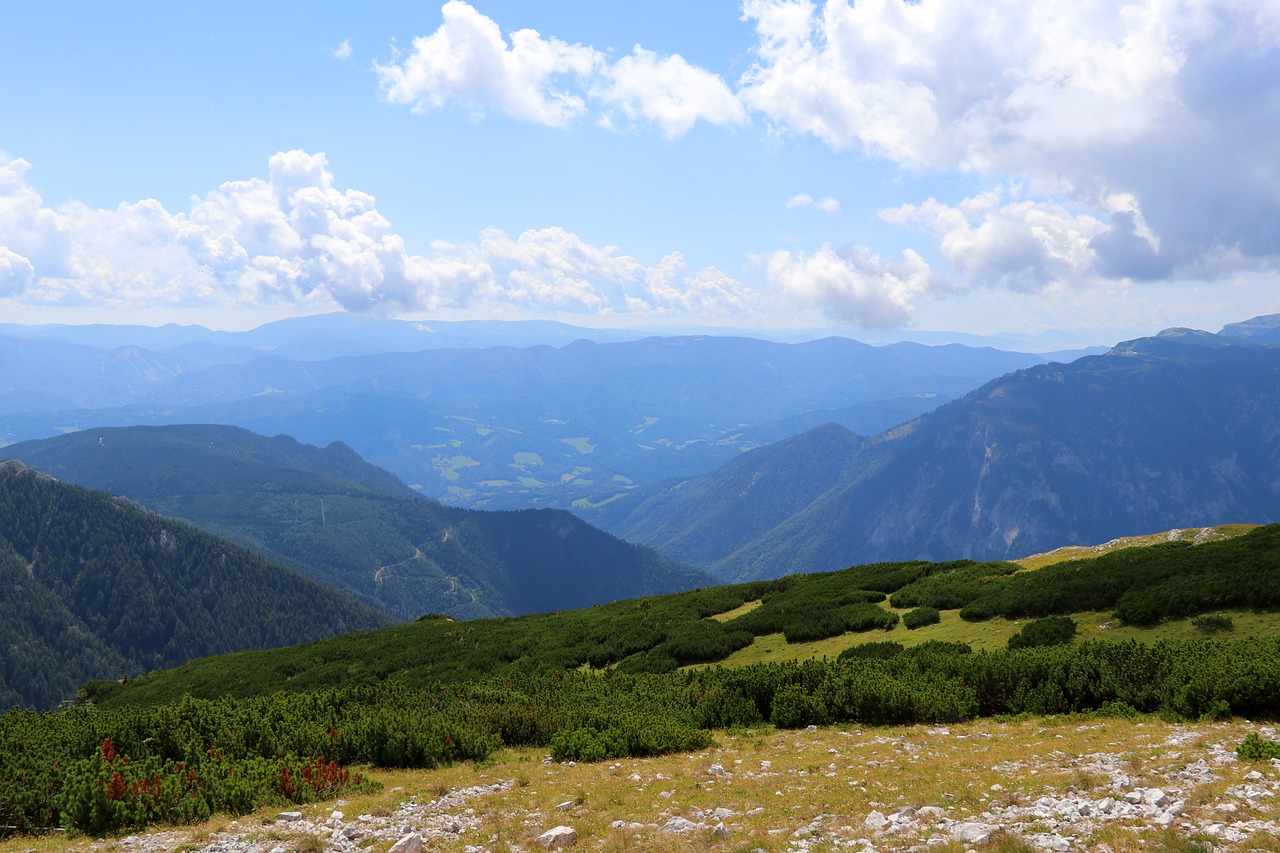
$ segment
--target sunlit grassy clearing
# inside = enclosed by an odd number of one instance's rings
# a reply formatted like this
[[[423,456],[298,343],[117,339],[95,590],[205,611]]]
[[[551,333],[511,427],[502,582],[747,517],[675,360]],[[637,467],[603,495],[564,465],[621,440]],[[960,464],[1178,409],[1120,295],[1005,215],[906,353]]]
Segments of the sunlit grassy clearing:
[[[1144,547],[1171,541],[1189,541],[1198,544],[1232,538],[1245,534],[1259,526],[1251,524],[1232,524],[1206,528],[1186,528],[1151,534],[1119,538],[1096,546],[1066,546],[1046,553],[1030,556],[1012,561],[1028,569],[1036,569],[1066,561],[1095,557],[1108,552],[1131,547]]]
[[[711,618],[717,621],[724,623],[743,615],[759,607],[763,602],[759,599],[746,602],[738,607],[723,613],[713,615]]]
[[[893,630],[844,634],[823,640],[805,643],[787,643],[781,633],[760,636],[750,645],[711,665],[734,666],[795,660],[834,658],[847,648],[864,643],[890,641],[909,647],[931,640],[966,643],[976,650],[992,650],[1006,648],[1008,641],[1028,620],[1009,620],[998,617],[981,622],[966,622],[960,619],[957,610],[941,612],[942,621],[938,624],[908,631],[900,622]],[[1107,611],[1071,614],[1079,627],[1076,643],[1091,639],[1124,640],[1131,639],[1147,642],[1202,639],[1207,636],[1193,626],[1190,619],[1169,620],[1150,629],[1121,625]],[[1265,613],[1225,609],[1214,614],[1231,617],[1235,629],[1219,637],[1231,638],[1280,636],[1280,613]],[[712,618],[725,622],[758,606],[759,602],[751,602],[736,609]],[[902,614],[909,611],[905,609],[886,608]]]

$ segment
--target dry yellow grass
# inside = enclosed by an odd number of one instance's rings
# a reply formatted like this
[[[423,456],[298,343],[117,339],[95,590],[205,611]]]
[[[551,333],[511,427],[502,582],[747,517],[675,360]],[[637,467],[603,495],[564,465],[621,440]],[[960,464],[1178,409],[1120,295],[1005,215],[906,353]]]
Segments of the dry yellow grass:
[[[1065,561],[1095,557],[1108,552],[1125,548],[1148,546],[1170,541],[1189,541],[1195,544],[1222,540],[1241,535],[1254,529],[1259,525],[1245,524],[1232,524],[1213,527],[1176,529],[1159,533],[1119,538],[1095,546],[1066,546],[1046,553],[1034,555],[1012,561],[1028,569],[1035,569]]]
[[[781,851],[808,837],[812,851],[836,850],[865,837],[878,849],[904,849],[931,841],[941,850],[965,850],[927,821],[916,831],[878,836],[863,824],[873,809],[887,815],[899,808],[937,806],[951,820],[996,823],[991,813],[1051,796],[1117,797],[1124,791],[1110,786],[1114,773],[1128,774],[1127,787],[1181,787],[1187,806],[1174,831],[1190,839],[1206,821],[1220,819],[1222,802],[1236,802],[1228,790],[1254,768],[1237,762],[1213,765],[1221,779],[1206,784],[1180,781],[1179,773],[1202,758],[1220,761],[1253,727],[1243,723],[1173,725],[1151,719],[1060,718],[1002,722],[988,720],[946,727],[828,728],[816,732],[760,730],[717,733],[718,746],[699,753],[578,765],[546,763],[542,750],[507,750],[490,763],[429,771],[371,771],[386,786],[380,793],[303,809],[320,821],[336,806],[348,814],[389,814],[410,795],[426,802],[450,790],[505,781],[514,782],[507,789],[464,803],[480,819],[477,829],[431,841],[429,849],[462,853],[469,847],[490,851],[537,850],[532,839],[551,827],[566,823],[579,831],[578,849],[612,851]],[[167,849],[198,849],[229,829],[247,837],[278,838],[285,849],[298,842],[273,823],[273,808],[232,822],[222,820],[165,834]],[[1167,849],[1168,835],[1150,827],[1107,823],[1079,836],[1079,849],[1107,842],[1115,852]],[[119,840],[61,839],[14,839],[0,844],[0,852],[70,850],[124,851],[132,847]],[[661,833],[660,826],[676,815],[713,827],[715,809],[727,809],[728,838],[716,838],[707,830],[685,837]],[[987,849],[1013,853],[1049,824],[1024,821],[991,838]],[[1280,809],[1272,797],[1250,807],[1249,816],[1276,825]],[[1277,849],[1264,836],[1238,848]],[[1261,764],[1269,781],[1280,771]],[[368,849],[380,853],[391,845],[382,842]]]

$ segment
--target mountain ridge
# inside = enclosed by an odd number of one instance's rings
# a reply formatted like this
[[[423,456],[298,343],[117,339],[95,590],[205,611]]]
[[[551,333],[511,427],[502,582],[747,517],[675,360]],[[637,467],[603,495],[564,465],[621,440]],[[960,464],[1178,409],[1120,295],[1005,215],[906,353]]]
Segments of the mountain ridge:
[[[648,337],[612,343],[578,339],[559,346],[466,348],[358,353],[318,360],[293,359],[288,351],[229,350],[220,362],[212,344],[190,341],[160,353],[132,344],[112,353],[82,346],[0,335],[0,359],[17,367],[0,380],[0,436],[11,441],[50,436],[85,426],[225,422],[268,434],[283,433],[322,447],[337,439],[431,497],[474,508],[569,507],[577,500],[598,503],[644,483],[707,471],[741,452],[811,427],[824,411],[867,434],[911,418],[1012,368],[1040,362],[1044,356],[956,345],[930,347],[908,342],[875,347],[847,338],[831,337],[795,344],[725,336]]]
[[[47,708],[70,698],[87,678],[112,678],[180,664],[192,658],[225,652],[293,644],[391,624],[394,620],[237,545],[150,512],[125,499],[66,483],[20,462],[0,462],[0,643],[7,650],[0,668],[0,707],[22,706]]]
[[[103,428],[13,445],[0,450],[68,480],[128,496],[155,511],[179,518],[266,554],[327,585],[403,619],[414,619],[426,612],[444,612],[461,618],[506,615],[587,605],[632,596],[685,589],[713,583],[712,577],[614,537],[561,510],[526,510],[497,513],[449,507],[416,494],[390,473],[370,464],[341,442],[319,449],[286,436],[268,438],[234,426],[184,425],[180,426]]]
[[[1006,559],[1023,552],[1175,526],[1204,526],[1233,520],[1265,522],[1280,516],[1280,484],[1267,481],[1266,472],[1276,470],[1276,439],[1280,434],[1280,404],[1272,393],[1280,379],[1280,350],[1209,333],[1173,329],[1164,335],[1123,342],[1104,355],[1022,369],[999,378],[911,422],[872,437],[858,450],[827,462],[843,472],[839,482],[773,528],[755,531],[747,544],[701,564],[729,581],[885,559]],[[671,519],[687,511],[668,487],[646,489],[648,520],[610,518],[607,528],[623,535],[653,527],[665,495]],[[698,489],[732,505],[732,474],[723,468],[693,479]],[[637,540],[662,550],[671,538],[638,534]],[[725,517],[732,513],[704,498],[704,511]]]

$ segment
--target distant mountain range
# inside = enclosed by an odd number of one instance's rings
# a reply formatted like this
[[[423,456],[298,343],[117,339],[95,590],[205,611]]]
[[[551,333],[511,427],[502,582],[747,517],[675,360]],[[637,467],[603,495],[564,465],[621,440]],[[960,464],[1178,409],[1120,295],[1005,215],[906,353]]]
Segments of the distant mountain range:
[[[446,506],[419,496],[390,473],[369,464],[342,443],[318,449],[285,436],[267,438],[236,427],[209,425],[100,428],[0,448],[0,456],[18,459],[62,479],[129,498],[158,513],[177,518],[258,551],[330,587],[408,621],[430,611],[468,618],[550,611],[713,584],[711,577],[597,530],[568,512],[556,510],[484,512]]]
[[[0,327],[0,440],[16,441],[101,426],[191,423],[230,423],[265,434],[283,433],[319,446],[340,440],[422,492],[456,505],[493,508],[597,506],[643,484],[705,472],[745,451],[832,421],[867,435],[916,417],[1000,374],[1047,360],[1048,356],[962,346],[901,343],[874,347],[841,337],[790,345],[746,338],[698,336],[634,339],[634,333],[599,332],[551,323],[413,323],[331,315],[283,321],[247,332],[225,333],[194,327]],[[558,345],[512,346],[536,339]]]
[[[56,341],[105,350],[136,347],[169,355],[186,369],[248,360],[268,354],[287,359],[308,361],[391,352],[413,352],[430,349],[459,349],[498,346],[525,347],[541,345],[562,346],[577,340],[608,342],[635,340],[652,335],[648,332],[580,327],[553,321],[411,321],[384,319],[349,313],[333,313],[284,319],[244,331],[216,331],[197,325],[168,324],[161,326],[91,324],[85,325],[28,325],[0,323],[0,335],[20,339]]]
[[[247,550],[185,525],[153,514],[125,500],[64,483],[11,460],[0,464],[0,649],[0,709],[18,706],[48,708],[71,697],[88,679],[133,675],[212,654],[289,645],[392,624],[395,620]]]
[[[885,560],[1010,558],[1062,545],[1096,542],[1153,529],[1276,520],[1280,511],[1280,350],[1256,342],[1270,333],[1218,335],[1174,328],[1158,336],[1122,343],[1104,355],[1028,368],[1002,377],[918,419],[865,440],[833,424],[743,455],[713,472],[639,489],[602,508],[578,510],[604,528],[736,581]],[[1264,326],[1256,321],[1226,331]]]

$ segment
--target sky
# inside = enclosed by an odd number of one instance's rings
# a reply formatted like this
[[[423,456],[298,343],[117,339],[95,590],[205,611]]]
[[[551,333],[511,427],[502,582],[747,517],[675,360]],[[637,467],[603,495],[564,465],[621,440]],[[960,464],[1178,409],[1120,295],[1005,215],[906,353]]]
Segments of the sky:
[[[1280,0],[1082,0],[1078,2],[842,0],[460,2],[103,3],[1,0],[0,98],[0,322],[192,323],[240,329],[281,317],[337,311],[414,319],[547,318],[593,327],[831,330],[867,339],[923,330],[1036,334],[1060,328],[1100,344],[1179,325],[1208,329],[1280,309]]]

